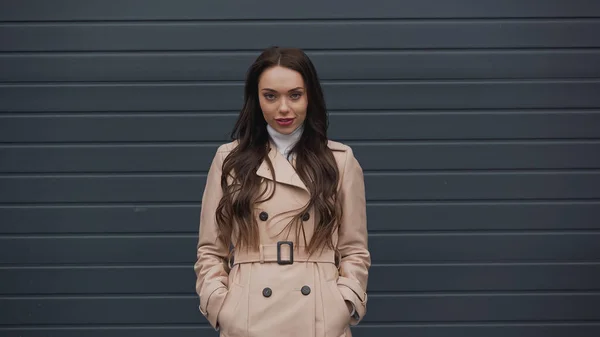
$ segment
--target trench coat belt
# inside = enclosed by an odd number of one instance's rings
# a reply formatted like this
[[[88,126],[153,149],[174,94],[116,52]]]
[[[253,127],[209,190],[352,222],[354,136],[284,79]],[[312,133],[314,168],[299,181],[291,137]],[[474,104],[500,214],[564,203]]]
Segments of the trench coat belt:
[[[278,249],[280,252],[280,259],[284,261],[290,261],[290,247],[286,245],[282,245],[279,249],[277,244],[261,244],[259,247],[259,251],[235,251],[233,255],[233,261],[231,261],[231,265],[247,263],[257,263],[278,262]],[[293,263],[310,262],[333,263],[335,264],[335,251],[330,249],[319,250],[309,255],[305,250],[303,246],[298,248],[298,247],[294,245],[293,258]]]

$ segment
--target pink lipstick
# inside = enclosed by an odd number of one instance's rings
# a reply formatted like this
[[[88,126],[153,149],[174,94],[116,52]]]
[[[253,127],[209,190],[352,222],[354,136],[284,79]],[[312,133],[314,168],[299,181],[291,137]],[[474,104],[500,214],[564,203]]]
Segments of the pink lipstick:
[[[276,121],[279,125],[284,126],[288,126],[292,124],[294,120],[293,118],[282,118],[280,119],[276,119]]]

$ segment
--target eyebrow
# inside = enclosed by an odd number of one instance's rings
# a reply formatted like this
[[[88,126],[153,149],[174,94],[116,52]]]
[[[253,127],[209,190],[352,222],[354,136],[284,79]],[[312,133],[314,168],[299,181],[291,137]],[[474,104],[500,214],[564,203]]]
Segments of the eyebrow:
[[[304,90],[304,88],[302,87],[297,87],[295,88],[291,89],[287,92],[297,91],[295,90]],[[261,90],[265,91],[268,91],[277,92],[276,90],[269,88],[264,88]]]

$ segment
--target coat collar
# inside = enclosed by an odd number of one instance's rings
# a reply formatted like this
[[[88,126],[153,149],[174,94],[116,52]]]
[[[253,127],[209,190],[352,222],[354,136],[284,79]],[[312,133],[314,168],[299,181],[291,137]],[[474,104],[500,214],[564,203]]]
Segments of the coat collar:
[[[268,156],[272,164],[275,171],[275,181],[281,183],[297,187],[308,192],[308,189],[302,181],[291,163],[278,151],[274,143],[270,139],[269,144],[269,149]],[[260,176],[273,181],[273,176],[267,163],[264,159],[256,173]]]

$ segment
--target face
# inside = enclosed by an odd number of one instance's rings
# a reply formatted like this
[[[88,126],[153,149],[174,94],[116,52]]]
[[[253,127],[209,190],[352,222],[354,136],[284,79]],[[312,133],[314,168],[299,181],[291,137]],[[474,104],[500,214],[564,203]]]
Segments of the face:
[[[302,125],[305,120],[308,102],[305,85],[302,77],[300,73],[285,67],[277,66],[268,69],[263,72],[259,78],[258,88],[260,105],[265,119],[268,124],[277,131],[283,134],[289,134]]]

